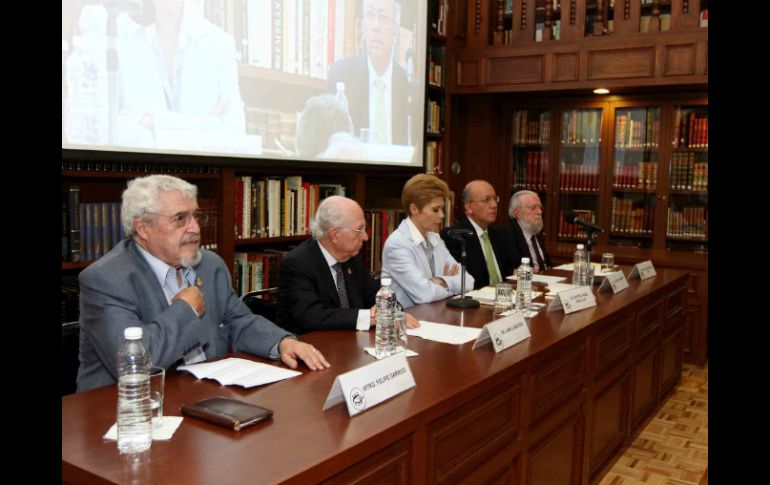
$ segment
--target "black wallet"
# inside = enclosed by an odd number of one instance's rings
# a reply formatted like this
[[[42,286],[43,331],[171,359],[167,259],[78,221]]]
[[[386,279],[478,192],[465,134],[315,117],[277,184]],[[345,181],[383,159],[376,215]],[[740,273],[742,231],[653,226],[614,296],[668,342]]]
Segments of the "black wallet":
[[[186,404],[181,407],[181,414],[193,417],[208,421],[221,426],[238,431],[243,428],[262,421],[271,418],[273,414],[271,410],[249,403],[226,397],[220,396],[206,399],[190,404]]]

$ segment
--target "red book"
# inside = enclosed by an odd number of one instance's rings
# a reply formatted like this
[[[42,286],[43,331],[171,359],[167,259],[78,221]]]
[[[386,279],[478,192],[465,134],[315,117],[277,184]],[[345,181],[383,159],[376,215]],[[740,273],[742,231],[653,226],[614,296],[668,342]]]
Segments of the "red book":
[[[689,121],[688,140],[687,145],[690,149],[695,146],[695,142],[694,138],[695,132],[695,125],[696,117],[694,112],[690,112],[689,117]]]

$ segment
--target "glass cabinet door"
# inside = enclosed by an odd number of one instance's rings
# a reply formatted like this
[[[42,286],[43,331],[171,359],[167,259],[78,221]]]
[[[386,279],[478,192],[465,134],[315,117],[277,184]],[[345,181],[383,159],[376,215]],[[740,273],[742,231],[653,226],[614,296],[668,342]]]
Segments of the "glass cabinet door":
[[[545,199],[545,193],[548,187],[551,110],[516,110],[513,117],[512,172],[511,188],[513,193],[519,190],[525,189],[537,192],[543,202]]]
[[[672,149],[669,170],[669,190],[666,241],[666,248],[670,250],[684,250],[698,252],[707,252],[708,244],[708,106],[675,106],[672,140]]]
[[[658,169],[661,109],[657,107],[617,107],[614,112],[612,186],[610,221],[610,245],[648,248],[652,246]]]
[[[566,109],[562,112],[560,134],[558,188],[559,195],[558,199],[559,203],[557,239],[571,241],[584,240],[588,236],[581,226],[568,223],[564,219],[567,212],[575,212],[581,219],[598,224],[600,181],[601,126],[603,110],[599,108],[589,108],[587,109]]]

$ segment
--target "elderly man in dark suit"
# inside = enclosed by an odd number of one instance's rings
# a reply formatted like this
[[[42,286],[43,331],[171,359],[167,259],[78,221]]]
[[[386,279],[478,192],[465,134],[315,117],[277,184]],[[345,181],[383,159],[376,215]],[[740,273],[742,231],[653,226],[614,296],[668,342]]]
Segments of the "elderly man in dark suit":
[[[541,233],[543,228],[543,207],[537,193],[527,190],[520,190],[511,197],[509,208],[510,224],[506,224],[505,237],[514,248],[514,255],[529,257],[535,272],[540,272],[552,267],[550,258],[545,249],[545,242]],[[513,261],[515,269],[520,265],[520,257]]]
[[[378,143],[405,145],[409,144],[408,133],[408,118],[410,107],[409,101],[411,93],[407,73],[399,64],[393,61],[393,45],[400,26],[396,23],[395,0],[363,0],[363,39],[366,52],[340,60],[330,66],[327,78],[327,89],[331,92],[335,91],[338,82],[343,82],[355,135],[360,135],[360,128],[367,128],[374,131],[374,141]],[[417,109],[416,102],[411,107]]]
[[[474,277],[474,289],[503,282],[512,272],[512,254],[497,226],[493,225],[497,217],[499,198],[491,184],[483,180],[474,180],[467,184],[462,193],[462,199],[465,217],[457,221],[455,225],[442,230],[440,234],[451,254],[457,261],[461,261],[461,243],[459,237],[465,237],[467,271]],[[451,236],[453,230],[469,230],[468,236]]]
[[[363,244],[368,239],[363,211],[356,201],[338,196],[331,196],[323,200],[317,209],[311,228],[314,238],[304,242],[283,257],[280,268],[277,314],[276,319],[280,326],[298,334],[316,330],[356,330],[368,331],[375,321],[375,296],[381,285],[365,269],[359,253]],[[412,315],[406,314],[407,324],[411,329],[419,325]]]
[[[320,352],[261,316],[253,314],[234,292],[231,277],[224,262],[215,253],[199,248],[201,215],[198,210],[196,187],[181,179],[164,175],[154,175],[130,181],[122,196],[121,221],[127,237],[104,256],[80,273],[80,364],[77,380],[78,392],[117,382],[116,356],[126,327],[138,326],[143,328],[143,341],[155,365],[168,368],[177,363],[193,363],[235,351],[244,351],[263,357],[281,360],[293,369],[301,359],[312,370],[328,368],[329,364]]]

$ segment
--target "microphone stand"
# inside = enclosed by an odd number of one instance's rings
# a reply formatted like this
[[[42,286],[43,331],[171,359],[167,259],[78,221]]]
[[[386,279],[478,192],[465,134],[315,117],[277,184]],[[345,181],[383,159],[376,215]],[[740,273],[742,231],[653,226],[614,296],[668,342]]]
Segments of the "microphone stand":
[[[461,235],[460,239],[461,249],[461,295],[459,299],[452,298],[448,299],[446,305],[450,307],[461,308],[476,308],[480,306],[480,303],[472,298],[465,296],[465,264],[466,252],[465,239]]]
[[[585,228],[587,232],[586,244],[587,254],[587,259],[589,275],[592,274],[591,257],[592,249],[592,245],[593,241],[595,241],[598,236],[600,232],[589,228]]]

